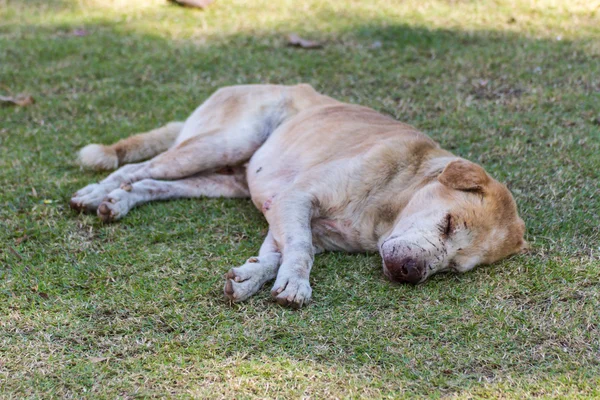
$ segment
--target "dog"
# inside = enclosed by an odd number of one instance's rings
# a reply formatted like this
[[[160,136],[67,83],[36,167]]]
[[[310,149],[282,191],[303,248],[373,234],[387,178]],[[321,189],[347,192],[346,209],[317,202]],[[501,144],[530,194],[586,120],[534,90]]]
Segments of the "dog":
[[[103,222],[122,219],[132,207],[151,201],[177,198],[210,197],[250,198],[268,221],[269,230],[257,256],[249,258],[244,265],[230,270],[225,277],[224,295],[234,302],[244,301],[257,292],[266,282],[275,279],[271,294],[279,304],[298,308],[310,301],[312,293],[309,277],[315,254],[323,251],[368,252],[379,251],[383,261],[383,272],[391,281],[418,284],[440,271],[465,272],[480,264],[489,264],[526,249],[524,221],[519,217],[514,199],[506,187],[488,175],[481,166],[443,150],[436,142],[416,129],[366,107],[341,102],[319,93],[306,83],[293,86],[269,85],[244,85],[221,88],[196,109],[184,123],[172,122],[161,128],[124,139],[110,146],[91,144],[79,150],[79,163],[85,167],[104,170],[118,169],[100,183],[88,185],[73,195],[69,205],[75,210],[96,212]]]

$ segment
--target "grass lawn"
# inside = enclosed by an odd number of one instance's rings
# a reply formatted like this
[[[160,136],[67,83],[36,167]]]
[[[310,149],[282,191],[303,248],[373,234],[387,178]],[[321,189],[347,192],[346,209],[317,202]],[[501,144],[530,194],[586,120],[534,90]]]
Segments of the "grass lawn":
[[[37,101],[30,107],[0,107],[0,398],[126,398],[137,397],[262,398],[509,397],[599,397],[600,377],[600,2],[596,0],[371,0],[217,0],[206,12],[181,8],[160,0],[0,0],[0,94],[30,93]],[[108,143],[172,120],[182,120],[215,89],[230,84],[306,82],[338,99],[370,106],[420,128],[458,155],[476,161],[512,189],[527,227],[531,252],[461,275],[443,274],[418,287],[393,285],[383,278],[379,256],[330,253],[317,256],[311,278],[314,302],[298,312],[273,304],[266,289],[244,304],[230,305],[222,295],[223,274],[257,252],[268,225],[248,200],[203,199],[155,203],[135,209],[121,222],[103,226],[95,216],[74,214],[67,206],[72,192],[105,175],[81,170],[73,163],[77,149],[90,142]],[[288,32],[325,43],[322,50],[305,50],[285,46]]]

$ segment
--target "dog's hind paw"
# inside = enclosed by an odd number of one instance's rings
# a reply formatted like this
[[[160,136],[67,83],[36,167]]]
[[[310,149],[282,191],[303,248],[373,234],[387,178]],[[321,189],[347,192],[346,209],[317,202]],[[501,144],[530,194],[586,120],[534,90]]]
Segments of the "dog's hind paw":
[[[118,189],[113,191],[106,197],[104,199],[97,209],[97,215],[104,223],[116,221],[124,217],[129,211],[130,207],[126,198],[128,196],[128,192],[122,189]]]
[[[101,184],[90,184],[73,194],[72,198],[70,200],[69,204],[72,209],[79,212],[95,212],[103,199],[108,193]]]
[[[300,278],[294,276],[281,279],[278,277],[271,291],[271,294],[277,303],[283,306],[288,306],[294,308],[299,308],[311,301],[312,289],[308,280],[309,279]]]

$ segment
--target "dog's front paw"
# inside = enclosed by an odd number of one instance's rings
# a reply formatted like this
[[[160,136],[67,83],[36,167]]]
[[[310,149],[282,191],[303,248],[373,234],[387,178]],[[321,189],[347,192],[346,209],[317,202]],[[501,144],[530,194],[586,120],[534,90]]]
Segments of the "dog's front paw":
[[[69,203],[71,208],[79,212],[83,211],[86,212],[95,212],[104,198],[109,192],[100,184],[91,184],[74,193]]]
[[[116,221],[124,217],[128,212],[130,208],[129,203],[127,200],[128,192],[122,189],[118,189],[113,191],[106,197],[104,199],[98,207],[97,212],[98,217],[105,223]]]
[[[266,280],[273,278],[269,276],[268,265],[261,265],[269,260],[262,260],[257,257],[251,257],[243,266],[236,268],[232,268],[225,276],[226,281],[224,287],[224,293],[227,298],[234,302],[240,302],[247,299],[260,290]]]
[[[278,304],[285,306],[289,306],[293,308],[299,308],[311,301],[312,289],[308,280],[308,279],[297,277],[298,276],[282,277],[278,277],[271,291],[271,295],[274,297]]]

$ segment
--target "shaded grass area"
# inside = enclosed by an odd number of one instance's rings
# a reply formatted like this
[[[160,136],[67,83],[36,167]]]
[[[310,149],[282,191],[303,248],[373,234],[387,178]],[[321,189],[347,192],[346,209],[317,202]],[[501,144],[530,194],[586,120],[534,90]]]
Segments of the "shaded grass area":
[[[124,397],[147,396],[245,397],[548,396],[598,396],[600,348],[599,322],[600,98],[600,32],[595,9],[586,2],[533,7],[529,2],[362,2],[346,0],[327,5],[319,2],[218,2],[204,14],[165,5],[160,2],[66,1],[4,3],[0,15],[0,91],[31,92],[38,102],[29,108],[0,108],[0,382],[4,397]],[[133,211],[119,224],[103,225],[93,217],[73,215],[66,205],[71,193],[104,175],[80,170],[72,163],[76,149],[90,142],[110,142],[173,120],[182,120],[218,86],[255,82],[286,83],[307,82],[332,97],[369,106],[419,127],[457,154],[478,162],[512,189],[527,227],[532,252],[459,276],[445,273],[418,287],[395,286],[382,279],[379,256],[329,253],[317,257],[312,277],[314,304],[297,312],[274,305],[265,290],[243,305],[229,305],[221,295],[224,272],[256,253],[268,226],[247,200],[185,200],[151,204]],[[325,42],[325,49],[311,52],[286,47],[284,34],[293,31]]]

